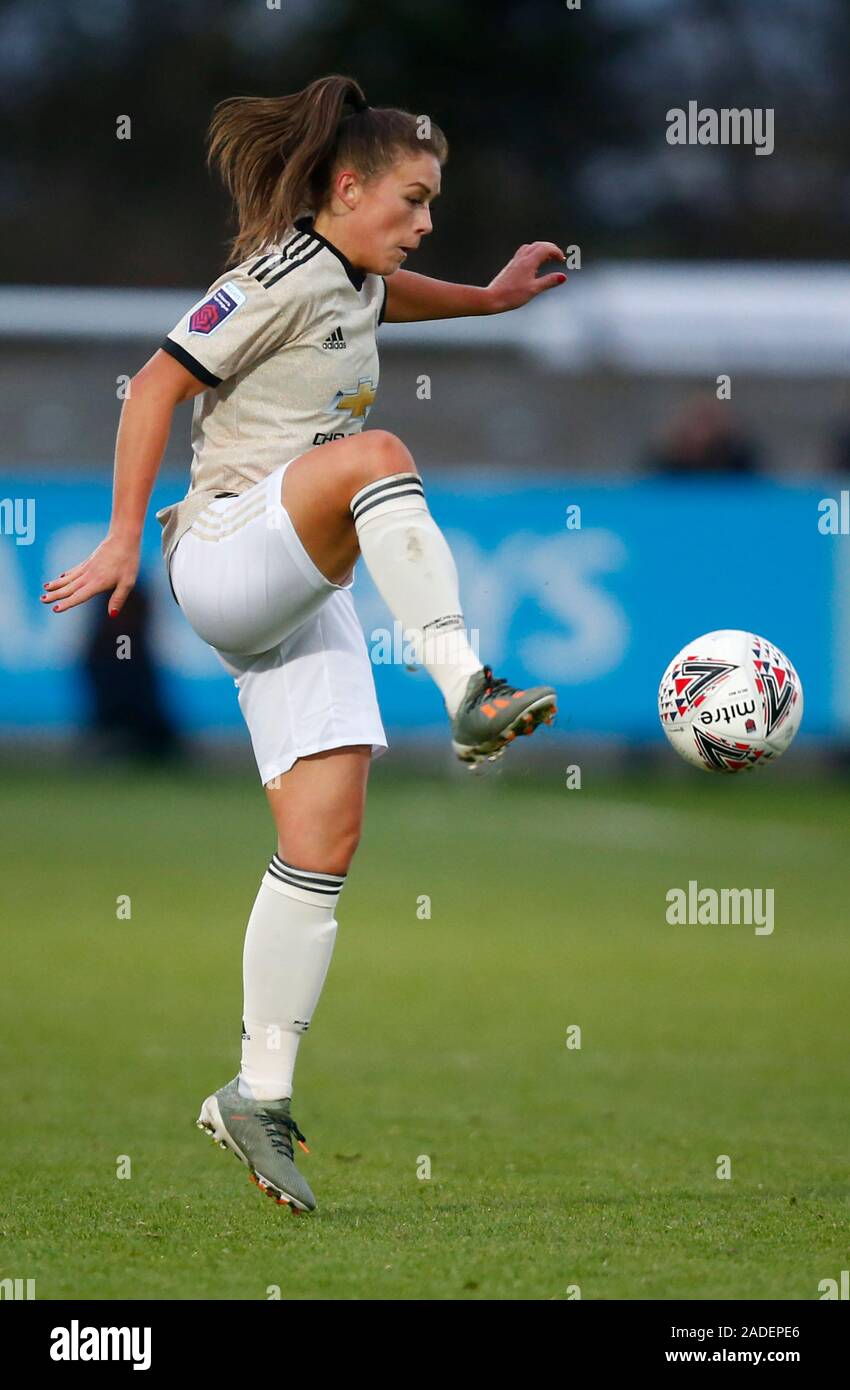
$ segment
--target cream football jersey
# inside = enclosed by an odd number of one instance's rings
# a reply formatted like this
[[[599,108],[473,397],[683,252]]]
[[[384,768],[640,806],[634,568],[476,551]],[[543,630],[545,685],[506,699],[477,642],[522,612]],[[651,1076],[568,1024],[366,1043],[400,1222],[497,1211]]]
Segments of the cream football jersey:
[[[297,218],[279,242],[266,247],[221,276],[168,334],[161,347],[210,388],[195,398],[192,422],[192,460],[189,490],[183,499],[157,511],[166,563],[182,535],[217,493],[239,494],[260,481],[281,464],[312,447],[362,430],[377,390],[379,373],[375,328],[383,321],[387,290],[382,276],[363,271],[314,229],[310,214]]]

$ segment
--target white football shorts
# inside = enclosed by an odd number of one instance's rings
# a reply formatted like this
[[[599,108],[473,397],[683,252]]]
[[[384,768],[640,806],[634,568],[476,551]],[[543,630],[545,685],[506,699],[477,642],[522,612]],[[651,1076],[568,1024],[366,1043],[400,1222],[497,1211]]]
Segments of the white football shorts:
[[[170,577],[175,597],[194,631],[212,647],[235,683],[263,785],[289,770],[298,758],[327,749],[352,745],[371,745],[373,759],[388,749],[366,643],[351,595],[353,579],[346,585],[334,584],[324,576],[307,553],[281,500],[281,482],[290,460],[241,495],[214,498],[179,541],[170,559]]]

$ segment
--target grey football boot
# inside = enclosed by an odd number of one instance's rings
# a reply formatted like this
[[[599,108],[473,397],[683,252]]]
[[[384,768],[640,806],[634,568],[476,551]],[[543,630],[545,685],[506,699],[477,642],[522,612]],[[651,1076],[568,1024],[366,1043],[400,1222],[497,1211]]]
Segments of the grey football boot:
[[[290,1098],[263,1101],[247,1099],[238,1092],[238,1076],[205,1100],[196,1124],[210,1135],[223,1148],[228,1149],[249,1167],[249,1178],[280,1204],[287,1204],[293,1212],[312,1211],[316,1206],[314,1193],[293,1162],[293,1135],[305,1152],[309,1152],[303,1135],[290,1113]]]
[[[557,711],[555,690],[548,685],[516,690],[503,679],[494,677],[492,668],[486,664],[483,669],[470,677],[463,699],[452,721],[452,737],[453,749],[460,760],[474,765],[486,758],[492,761],[501,756],[508,744],[518,735],[531,734],[541,722],[551,724]]]

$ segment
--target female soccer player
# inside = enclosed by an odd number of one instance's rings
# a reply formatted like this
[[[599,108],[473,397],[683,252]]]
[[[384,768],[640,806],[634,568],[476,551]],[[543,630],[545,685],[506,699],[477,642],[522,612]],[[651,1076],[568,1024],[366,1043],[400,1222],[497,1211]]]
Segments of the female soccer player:
[[[240,1074],[205,1100],[197,1123],[242,1160],[259,1187],[296,1212],[315,1209],[314,1193],[293,1162],[293,1137],[307,1149],[290,1109],[296,1052],[322,991],[337,932],[336,905],[359,839],[370,760],[387,749],[367,649],[350,594],[358,554],[446,703],[455,753],[468,763],[499,755],[513,738],[555,715],[555,693],[548,685],[517,691],[478,660],[467,641],[453,556],[430,514],[414,459],[398,437],[363,427],[378,384],[377,325],[500,312],[516,307],[566,279],[563,273],[536,276],[542,262],[565,254],[548,241],[524,245],[486,289],[441,282],[398,268],[432,228],[429,205],[438,195],[448,144],[439,128],[400,109],[368,107],[356,81],[334,74],[284,98],[231,98],[215,108],[208,149],[235,201],[238,224],[230,265],[132,380],[118,429],[112,516],[108,535],[86,560],[46,584],[42,599],[60,613],[108,590],[110,616],[117,616],[136,580],[145,514],[177,404],[194,396],[191,481],[185,498],[157,512],[171,589],[185,616],[233,678],[277,831],[277,845],[250,914],[244,948],[242,1056]]]

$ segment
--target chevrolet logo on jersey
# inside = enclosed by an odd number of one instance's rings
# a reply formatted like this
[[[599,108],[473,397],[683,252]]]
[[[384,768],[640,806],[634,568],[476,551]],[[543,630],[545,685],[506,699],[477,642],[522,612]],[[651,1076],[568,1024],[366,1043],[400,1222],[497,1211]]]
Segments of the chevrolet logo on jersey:
[[[341,390],[337,392],[331,405],[332,410],[348,412],[351,419],[362,419],[364,422],[376,397],[376,387],[370,378],[359,378],[357,388],[353,390]]]

